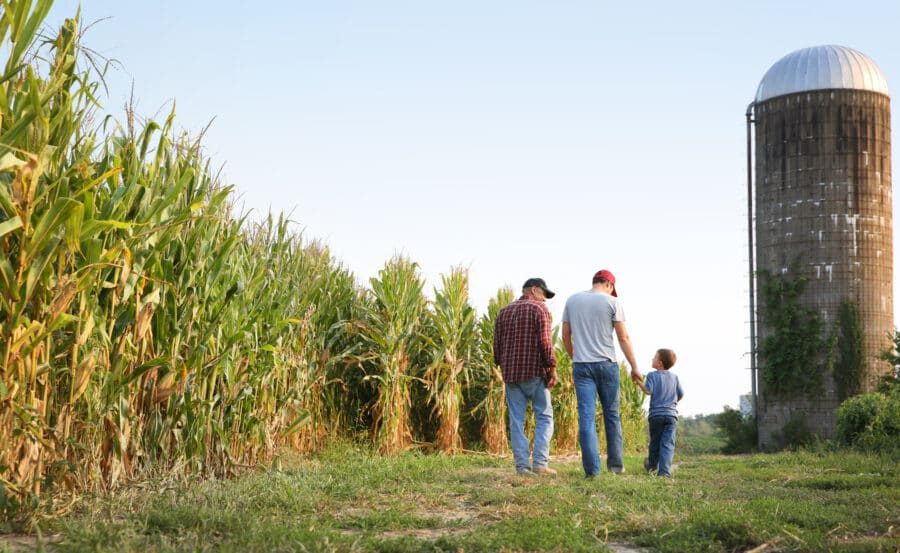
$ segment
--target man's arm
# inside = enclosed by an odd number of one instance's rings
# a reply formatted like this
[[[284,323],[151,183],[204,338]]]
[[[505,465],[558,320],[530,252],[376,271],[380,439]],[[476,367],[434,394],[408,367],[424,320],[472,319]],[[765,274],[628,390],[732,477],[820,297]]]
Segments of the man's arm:
[[[570,358],[573,358],[573,347],[572,340],[571,325],[567,322],[562,322],[562,338],[564,345],[566,351]]]
[[[494,325],[493,340],[493,356],[495,365],[502,366],[501,359],[500,360],[501,354],[500,346],[501,342],[501,327],[499,315]]]
[[[554,350],[552,336],[552,324],[550,319],[549,310],[545,307],[540,310],[539,322],[540,336],[540,340],[539,344],[541,357],[546,371],[545,381],[547,388],[551,388],[557,383],[557,363]]]
[[[618,340],[620,346],[631,368],[631,378],[636,383],[640,381],[641,377],[633,352],[631,341],[625,326],[625,321],[614,321],[614,327]]]

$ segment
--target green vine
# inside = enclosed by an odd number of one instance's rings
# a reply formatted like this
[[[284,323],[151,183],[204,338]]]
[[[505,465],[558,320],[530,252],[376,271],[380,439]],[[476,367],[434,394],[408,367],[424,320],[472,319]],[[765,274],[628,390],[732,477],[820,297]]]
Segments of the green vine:
[[[822,382],[822,362],[828,360],[822,358],[822,353],[829,350],[828,341],[822,338],[823,323],[817,311],[801,304],[800,298],[808,279],[795,270],[777,276],[765,271],[760,271],[759,275],[761,302],[764,311],[764,320],[772,332],[761,341],[759,351],[764,368],[761,375],[767,391],[777,397],[785,397],[814,394],[820,391]]]
[[[759,353],[765,365],[761,375],[769,393],[779,397],[810,395],[821,391],[823,368],[832,374],[839,399],[843,400],[860,392],[866,367],[863,339],[863,327],[858,307],[855,302],[848,300],[841,304],[835,324],[828,336],[823,335],[823,321],[816,310],[801,304],[800,298],[809,280],[793,267],[788,273],[777,276],[763,270],[759,274],[761,300],[767,325],[773,332],[761,342]]]
[[[863,339],[863,329],[858,307],[854,302],[848,300],[842,303],[839,312],[835,330],[835,346],[837,355],[832,368],[832,373],[840,401],[862,392],[862,378],[866,373],[866,366]]]

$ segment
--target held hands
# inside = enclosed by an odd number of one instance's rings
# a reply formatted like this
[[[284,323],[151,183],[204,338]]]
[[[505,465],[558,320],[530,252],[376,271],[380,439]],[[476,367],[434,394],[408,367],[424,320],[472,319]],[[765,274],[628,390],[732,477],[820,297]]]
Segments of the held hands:
[[[631,374],[631,379],[645,395],[650,395],[650,391],[646,387],[644,383],[644,377],[639,373],[635,367],[632,367]]]
[[[632,367],[630,375],[632,380],[635,384],[642,384],[644,379],[643,378],[643,377],[637,369],[636,367]]]

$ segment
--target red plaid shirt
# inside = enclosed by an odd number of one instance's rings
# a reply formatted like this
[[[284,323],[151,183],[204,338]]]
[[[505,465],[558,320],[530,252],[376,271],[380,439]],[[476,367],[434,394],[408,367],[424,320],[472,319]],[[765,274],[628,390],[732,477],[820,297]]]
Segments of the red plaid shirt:
[[[551,319],[549,311],[544,303],[522,297],[502,309],[498,315],[495,325],[493,350],[495,363],[501,367],[504,382],[519,382],[540,376],[547,380],[556,372],[557,363],[555,357],[551,334]]]

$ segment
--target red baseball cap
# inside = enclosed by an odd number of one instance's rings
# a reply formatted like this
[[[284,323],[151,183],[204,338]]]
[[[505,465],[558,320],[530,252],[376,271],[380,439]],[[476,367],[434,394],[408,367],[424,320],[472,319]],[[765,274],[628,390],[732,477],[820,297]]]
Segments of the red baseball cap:
[[[608,270],[604,269],[595,273],[593,277],[593,282],[596,283],[599,279],[605,280],[609,282],[613,285],[612,296],[617,297],[617,293],[615,287],[616,280],[614,274]]]

